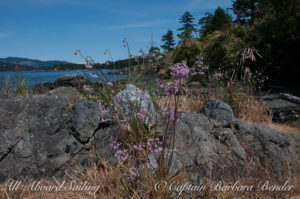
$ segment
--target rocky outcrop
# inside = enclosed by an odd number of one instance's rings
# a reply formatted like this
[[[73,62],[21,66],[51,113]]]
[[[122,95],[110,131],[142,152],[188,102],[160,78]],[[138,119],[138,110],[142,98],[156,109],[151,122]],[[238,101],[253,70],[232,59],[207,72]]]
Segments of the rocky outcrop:
[[[67,102],[76,96],[76,91],[70,91],[67,98],[63,96],[66,87],[53,90],[45,94],[26,98],[19,96],[11,96],[7,98],[0,99],[0,181],[4,181],[9,177],[62,177],[69,168],[85,165],[91,161],[97,163],[106,160],[110,161],[114,159],[114,150],[108,145],[118,136],[119,128],[112,119],[108,122],[100,122],[99,117],[103,116],[98,103],[87,101],[77,101],[74,106],[70,107]],[[252,160],[261,165],[276,175],[283,174],[287,172],[300,173],[300,148],[299,143],[300,135],[281,132],[262,125],[234,118],[231,109],[228,104],[219,100],[210,100],[204,107],[203,113],[185,113],[182,119],[176,124],[174,145],[175,149],[171,167],[172,173],[176,173],[185,168],[191,173],[203,176],[211,176],[214,171],[218,171],[218,175],[222,175],[222,172],[228,172],[233,175],[243,175],[242,171]],[[115,97],[125,114],[132,114],[131,105],[138,105],[138,110],[145,109],[152,114],[158,114],[148,93],[143,91],[132,85],[129,85]],[[158,166],[157,161],[158,157],[149,155],[145,166],[156,171]],[[156,120],[148,120],[152,125]],[[163,117],[159,122],[163,124]]]
[[[14,96],[0,100],[0,139],[1,143],[0,148],[0,181],[4,181],[9,177],[19,177],[23,176],[40,177],[49,177],[53,176],[58,177],[63,176],[69,168],[86,164],[90,161],[96,162],[103,159],[111,159],[114,153],[109,145],[110,139],[115,138],[117,130],[113,127],[100,127],[96,124],[97,120],[94,109],[90,109],[93,105],[81,101],[76,107],[81,107],[81,110],[86,110],[85,115],[86,117],[78,119],[77,112],[69,108],[65,100],[51,95],[42,95],[30,98],[26,98],[19,96]],[[83,135],[76,136],[78,128]],[[85,125],[84,129],[80,129],[81,124]],[[73,121],[79,121],[74,127]]]
[[[85,85],[89,85],[92,83],[87,79],[86,79],[84,75],[66,75],[62,77],[53,82],[46,82],[38,84],[30,88],[30,89],[33,93],[37,93],[37,94],[41,93],[45,93],[51,90],[61,87],[73,87],[79,89],[77,90],[82,90],[83,86]]]

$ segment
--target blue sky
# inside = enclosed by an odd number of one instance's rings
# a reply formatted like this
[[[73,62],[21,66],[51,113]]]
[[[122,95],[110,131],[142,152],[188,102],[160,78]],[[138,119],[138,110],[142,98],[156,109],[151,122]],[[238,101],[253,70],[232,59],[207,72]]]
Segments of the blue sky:
[[[172,30],[176,36],[177,30],[180,26],[179,19],[186,10],[189,10],[195,18],[195,24],[203,16],[205,12],[212,12],[219,6],[225,9],[231,7],[231,0],[154,0],[150,1],[134,0],[129,1],[123,0],[23,0],[0,0],[0,58],[12,56],[45,60],[62,60],[77,63],[83,63],[79,56],[73,54],[76,49],[80,49],[84,55],[88,55],[94,58],[95,61],[102,63],[110,59],[108,55],[104,55],[104,50],[110,50],[114,60],[122,59],[127,57],[127,51],[123,46],[122,39],[126,37],[133,55],[137,55],[140,48],[148,50],[150,46],[151,35],[153,35],[154,46],[159,46],[162,44],[161,39],[162,35],[166,33],[168,29]]]

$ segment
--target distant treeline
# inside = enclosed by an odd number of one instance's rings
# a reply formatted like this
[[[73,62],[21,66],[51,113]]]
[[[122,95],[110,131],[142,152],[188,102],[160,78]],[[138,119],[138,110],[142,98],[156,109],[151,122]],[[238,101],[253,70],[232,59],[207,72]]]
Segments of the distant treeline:
[[[11,63],[0,62],[0,71],[27,71],[31,70],[38,71],[42,71],[61,70],[79,70],[86,69],[85,64],[77,64],[69,63],[61,64],[50,66],[35,67],[26,65],[15,64]],[[125,68],[129,66],[129,60],[131,65],[133,65],[137,64],[133,58],[129,59],[119,60],[114,62],[110,62],[99,64],[101,63],[97,63],[92,67],[95,69],[121,69]]]

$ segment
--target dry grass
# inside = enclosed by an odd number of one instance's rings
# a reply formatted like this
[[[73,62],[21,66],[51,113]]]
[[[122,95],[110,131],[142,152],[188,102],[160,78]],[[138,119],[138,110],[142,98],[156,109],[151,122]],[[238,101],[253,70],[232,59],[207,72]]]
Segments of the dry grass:
[[[178,112],[201,112],[203,106],[206,100],[203,99],[203,96],[199,95],[195,96],[180,96],[180,100],[177,108]],[[164,105],[169,104],[174,110],[175,106],[175,102],[174,98],[171,98],[171,99],[168,97],[162,96],[156,101],[160,109],[163,109]]]
[[[268,106],[263,100],[259,100],[257,99],[253,96],[247,96],[243,95],[240,97],[239,104],[239,111],[237,117],[241,119],[243,119],[254,122],[259,123],[271,123],[272,121],[272,112],[270,108]]]
[[[238,118],[254,122],[263,124],[275,129],[285,132],[300,133],[300,129],[290,126],[286,124],[281,124],[272,122],[272,110],[268,107],[267,103],[262,100],[257,99],[253,96],[246,95],[240,94],[236,100],[238,109],[238,112],[236,116]],[[180,96],[180,102],[178,106],[178,112],[201,112],[202,108],[206,101],[207,101],[208,97],[200,94],[192,95]],[[161,110],[164,106],[164,105],[169,103],[174,109],[175,105],[174,98],[170,99],[164,96],[157,99],[157,103]]]
[[[279,179],[270,177],[270,175],[259,167],[254,164],[248,164],[248,172],[242,177],[234,178],[226,175],[221,179],[211,179],[205,182],[206,189],[201,191],[185,191],[179,196],[174,189],[169,190],[169,186],[159,190],[155,190],[155,184],[162,181],[166,181],[169,185],[173,182],[178,182],[180,186],[187,182],[185,174],[178,176],[164,178],[154,177],[151,172],[145,171],[137,178],[127,178],[125,174],[129,172],[130,165],[125,165],[117,164],[112,166],[104,162],[103,167],[99,168],[93,165],[84,172],[80,171],[75,175],[70,177],[63,185],[67,190],[55,191],[34,191],[30,190],[34,180],[21,181],[23,182],[17,191],[10,191],[2,188],[0,191],[0,198],[3,199],[37,199],[41,198],[46,199],[94,199],[98,198],[105,199],[113,199],[126,198],[143,199],[152,198],[156,199],[165,198],[219,198],[223,199],[232,198],[250,199],[259,198],[265,199],[266,198],[288,198],[300,194],[300,176],[295,176]],[[273,185],[283,185],[288,179],[288,184],[295,187],[289,191],[261,191],[257,189],[259,183],[268,181]],[[249,191],[216,190],[215,184],[222,181],[222,185],[232,185],[238,182],[238,185],[252,185],[255,187]],[[90,194],[87,189],[79,190],[68,190],[71,182],[77,185],[82,185],[86,182],[91,186],[99,187],[95,194],[93,189]],[[54,180],[50,180],[40,179],[40,185],[49,186],[58,186],[62,185],[62,181],[58,182]],[[199,186],[199,184],[191,182],[192,185]]]
[[[280,131],[286,132],[299,133],[300,133],[300,129],[289,126],[284,124],[274,123],[266,123],[266,125],[272,128],[276,129]]]

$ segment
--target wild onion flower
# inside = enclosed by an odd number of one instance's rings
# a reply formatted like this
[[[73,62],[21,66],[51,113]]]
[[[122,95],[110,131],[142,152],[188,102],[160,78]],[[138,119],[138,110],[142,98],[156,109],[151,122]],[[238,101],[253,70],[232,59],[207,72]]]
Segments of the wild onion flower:
[[[147,114],[145,110],[141,110],[140,112],[136,114],[138,119],[142,121],[144,121],[147,116]]]
[[[115,141],[112,142],[108,145],[111,147],[115,150],[119,149],[119,148],[121,144],[119,142]]]
[[[215,73],[212,75],[216,78],[220,78],[223,77],[223,74],[221,73]]]
[[[157,61],[158,61],[164,57],[161,55],[158,56],[154,59]]]
[[[124,150],[119,150],[115,153],[115,157],[120,161],[126,161],[128,158],[128,153],[127,149],[122,149]]]
[[[159,49],[155,49],[154,48],[153,53],[157,53],[155,54],[160,53],[160,50]]]
[[[107,85],[111,87],[113,86],[113,83],[112,82],[108,82]]]
[[[171,71],[171,75],[175,78],[187,78],[189,74],[190,70],[188,66],[187,67],[187,62],[185,61],[180,62],[182,63],[178,63],[171,67],[170,66]]]
[[[178,84],[175,82],[169,82],[165,84],[164,87],[164,94],[168,96],[175,96],[178,90]]]
[[[92,72],[93,73],[90,73],[91,78],[98,78],[98,75],[96,73]]]
[[[121,128],[126,131],[130,131],[130,126],[126,121],[122,120],[121,123]]]
[[[157,138],[153,139],[155,138],[149,138],[147,141],[147,149],[150,153],[154,154],[153,153],[159,154],[158,153],[162,152],[163,149],[162,146],[163,143]]]
[[[92,69],[92,65],[90,63],[86,63],[85,66],[87,69]]]
[[[93,88],[87,85],[84,85],[83,88],[85,91],[93,91]]]
[[[138,145],[133,145],[133,149],[138,151],[142,151],[143,150],[143,146],[146,146],[142,144],[136,144]]]
[[[174,121],[178,122],[181,118],[182,120],[183,114],[184,113],[176,113],[175,115],[174,109],[173,111],[172,107],[168,106],[165,106],[163,109],[163,114],[169,122],[170,121]]]

